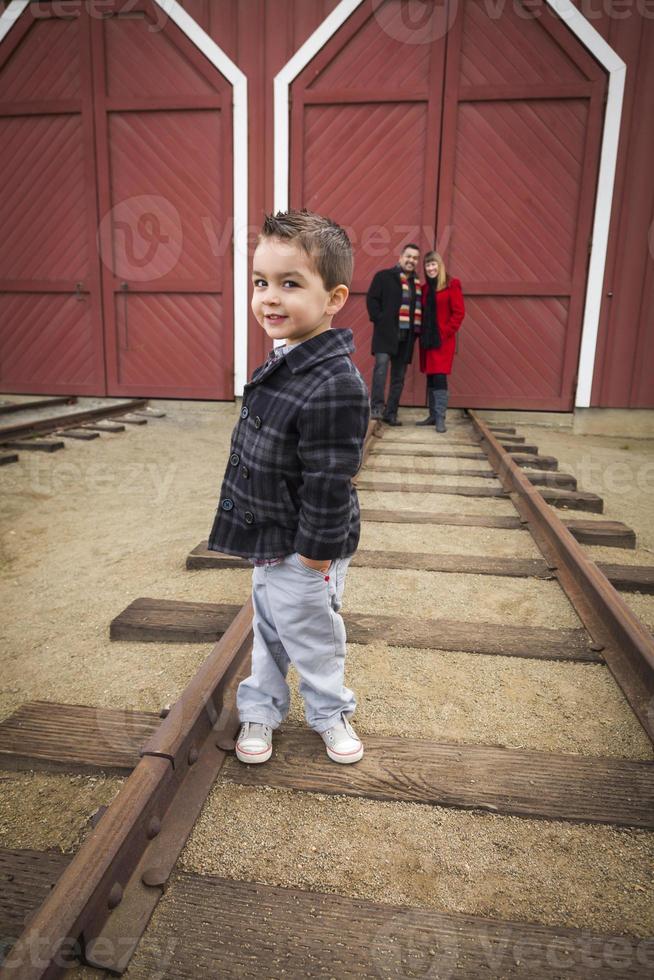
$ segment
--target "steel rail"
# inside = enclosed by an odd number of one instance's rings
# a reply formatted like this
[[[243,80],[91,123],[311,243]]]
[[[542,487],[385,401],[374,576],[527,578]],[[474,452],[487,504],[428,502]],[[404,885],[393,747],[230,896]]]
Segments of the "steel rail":
[[[594,649],[601,652],[608,667],[649,738],[654,742],[654,638],[594,562],[588,557],[570,532],[547,504],[543,497],[501,445],[489,427],[474,410],[467,410],[482,446],[503,487],[509,494],[523,524],[527,525],[535,541],[592,639]]]
[[[239,720],[234,705],[227,705],[226,693],[247,663],[252,644],[252,602],[249,598],[141,751],[141,759],[101,819],[22,932],[5,959],[0,975],[20,980],[53,980],[63,975],[77,957],[92,966],[122,972],[128,964],[202,805],[227,754],[233,747]],[[363,462],[381,423],[371,420],[364,439]]]
[[[165,826],[166,814],[178,792],[183,791],[185,778],[198,759],[200,741],[210,735],[222,711],[225,690],[252,645],[252,606],[248,600],[143,751],[141,759],[99,822],[20,936],[5,960],[2,974],[23,980],[44,980],[60,976],[70,965],[70,956],[82,954],[101,930],[103,923],[119,905],[132,872],[148,847]],[[216,747],[218,764],[222,763],[225,753]]]
[[[0,432],[0,444],[11,439],[22,438],[26,439],[34,435],[46,435],[64,428],[76,426],[87,421],[110,419],[114,416],[125,415],[138,408],[142,408],[148,404],[148,398],[127,398],[122,406],[108,405],[91,408],[80,407],[78,411],[62,415],[47,416],[36,420],[17,422],[13,425],[8,424],[3,426]]]

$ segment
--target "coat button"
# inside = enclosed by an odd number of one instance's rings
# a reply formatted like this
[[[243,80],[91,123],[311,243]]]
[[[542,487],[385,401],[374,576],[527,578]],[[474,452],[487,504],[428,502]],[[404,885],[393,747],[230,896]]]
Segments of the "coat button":
[[[247,525],[248,524],[249,525],[253,524],[255,519],[253,513],[249,511],[246,511],[244,515],[244,519]]]
[[[240,457],[238,453],[232,453],[230,456],[230,462],[232,466],[238,466],[240,462]]]
[[[227,498],[222,501],[221,506],[224,511],[231,511],[234,506],[233,500]]]
[[[262,419],[258,416],[256,416],[254,420],[254,425],[256,429],[260,429],[262,425]]]
[[[249,416],[249,409],[246,405],[241,410],[240,415],[241,419],[247,419]]]
[[[243,478],[247,480],[250,476],[250,472],[248,467],[244,465],[243,465],[241,470]]]

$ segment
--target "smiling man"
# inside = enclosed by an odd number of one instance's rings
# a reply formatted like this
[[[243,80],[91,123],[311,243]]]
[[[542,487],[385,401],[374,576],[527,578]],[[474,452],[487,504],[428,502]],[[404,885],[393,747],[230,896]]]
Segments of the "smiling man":
[[[411,362],[415,336],[415,328],[421,325],[421,285],[416,272],[420,256],[419,246],[409,243],[403,247],[396,266],[376,272],[367,294],[367,309],[373,325],[372,352],[375,358],[371,396],[371,413],[373,418],[381,418],[388,424],[394,426],[403,424],[396,418],[407,367]],[[390,367],[390,387],[387,402],[384,396],[389,363]]]

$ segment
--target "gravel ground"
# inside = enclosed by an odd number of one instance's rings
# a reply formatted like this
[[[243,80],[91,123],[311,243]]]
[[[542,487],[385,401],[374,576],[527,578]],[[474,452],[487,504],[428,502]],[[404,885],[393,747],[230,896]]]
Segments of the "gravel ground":
[[[386,734],[461,743],[492,744],[554,752],[653,760],[654,754],[651,744],[605,666],[567,663],[434,650],[428,652],[378,643],[369,645],[348,644],[345,681],[358,697],[357,728],[362,734]],[[291,724],[305,725],[295,671],[290,672],[292,695]]]
[[[605,519],[622,520],[636,531],[639,546],[654,550],[654,440],[574,435],[568,432],[533,426],[521,426],[519,433],[538,443],[541,455],[554,455],[559,461],[559,469],[577,476],[579,488],[596,493],[605,500]]]
[[[390,803],[216,784],[181,858],[183,869],[397,904],[572,927],[650,935],[654,926],[654,893],[649,869],[654,861],[654,837],[650,834],[604,827],[493,816],[406,803]]]
[[[474,477],[459,475],[455,472],[446,474],[421,473],[415,472],[407,473],[365,468],[360,477],[369,481],[374,480],[376,484],[399,483],[405,485],[416,485],[467,487],[501,489],[499,481],[495,479],[490,479],[483,477]]]
[[[548,627],[575,628],[582,624],[557,582],[517,578],[406,570],[384,570],[382,580],[378,569],[352,567],[348,573],[343,610],[392,615],[412,615],[422,618],[439,618],[475,622],[487,622]],[[477,601],[482,590],[484,594],[483,614]]]
[[[185,555],[208,534],[216,503],[235,410],[233,405],[167,403],[168,417],[87,443],[75,442],[56,454],[21,453],[19,464],[0,470],[0,585],[3,614],[0,629],[0,719],[27,700],[40,699],[71,703],[156,710],[179,695],[209,651],[206,644],[151,644],[117,643],[109,641],[109,622],[135,598],[145,596],[243,604],[249,592],[248,570],[217,570],[208,574],[185,570]]]
[[[101,775],[83,776],[25,772],[1,772],[0,777],[0,846],[4,848],[41,850],[58,849],[66,853],[75,852],[90,829],[88,822],[99,807],[109,805],[123,784],[121,779]]]
[[[650,632],[654,631],[654,595],[635,593],[623,593],[623,597],[626,603],[636,615],[648,628]]]
[[[446,514],[483,515],[494,517],[503,516],[516,517],[516,511],[510,500],[501,500],[478,498],[472,498],[456,495],[408,492],[404,493],[369,491],[359,491],[359,497],[361,508],[390,511],[416,511],[418,521],[422,512],[430,512]]]
[[[410,466],[413,472],[425,474],[431,474],[441,472],[449,474],[455,474],[467,470],[480,470],[491,471],[491,465],[485,460],[471,460],[443,457],[436,459],[432,459],[428,457],[381,457],[377,455],[370,455],[365,465],[365,472],[392,470],[398,465],[398,460],[404,468]]]
[[[582,547],[588,557],[596,562],[615,564],[636,565],[650,566],[654,565],[654,549],[650,549],[643,547],[638,547],[634,549],[618,549],[600,546],[590,546],[582,545]]]
[[[539,558],[541,554],[530,535],[523,531],[511,531],[472,527],[437,526],[433,525],[363,522],[360,544],[361,549],[417,552],[424,553],[476,555],[502,557]]]

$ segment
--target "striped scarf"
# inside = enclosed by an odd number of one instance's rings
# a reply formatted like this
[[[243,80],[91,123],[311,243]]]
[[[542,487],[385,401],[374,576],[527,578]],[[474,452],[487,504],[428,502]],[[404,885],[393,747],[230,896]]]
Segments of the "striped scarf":
[[[411,326],[411,291],[408,278],[402,269],[400,269],[400,279],[402,287],[402,301],[399,313],[399,325],[401,329],[405,329]],[[422,321],[421,284],[417,276],[414,278],[415,290],[415,304],[413,324],[414,328],[419,328]]]

